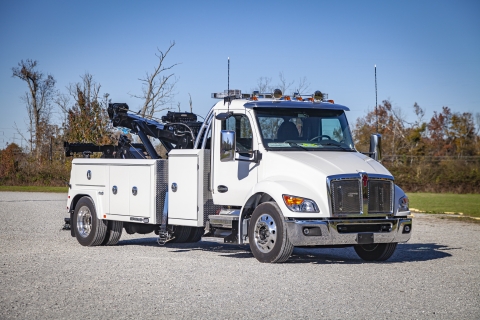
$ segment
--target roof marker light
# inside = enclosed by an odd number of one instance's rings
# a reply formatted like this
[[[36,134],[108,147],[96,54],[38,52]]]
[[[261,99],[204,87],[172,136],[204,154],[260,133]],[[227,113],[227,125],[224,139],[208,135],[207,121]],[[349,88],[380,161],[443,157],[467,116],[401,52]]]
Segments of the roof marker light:
[[[275,99],[280,99],[282,96],[282,91],[279,89],[275,89],[273,95]]]
[[[322,101],[324,97],[323,93],[321,91],[317,90],[316,92],[315,90],[314,96],[315,97],[313,97],[315,101]]]

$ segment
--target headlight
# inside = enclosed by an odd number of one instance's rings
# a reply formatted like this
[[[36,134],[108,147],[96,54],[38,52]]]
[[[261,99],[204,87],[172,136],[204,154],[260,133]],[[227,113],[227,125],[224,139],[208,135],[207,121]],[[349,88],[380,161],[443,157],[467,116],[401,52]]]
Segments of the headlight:
[[[399,199],[399,212],[405,211],[409,211],[409,200],[407,196],[405,195]]]
[[[317,213],[320,211],[319,210],[316,204],[313,200],[308,199],[289,195],[282,195],[284,202],[288,209],[294,212],[312,212]]]

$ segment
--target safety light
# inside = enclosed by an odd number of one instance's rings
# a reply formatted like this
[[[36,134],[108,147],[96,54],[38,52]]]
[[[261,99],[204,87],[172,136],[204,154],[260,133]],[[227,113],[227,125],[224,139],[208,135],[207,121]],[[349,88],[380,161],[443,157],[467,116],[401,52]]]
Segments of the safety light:
[[[316,92],[315,90],[314,96],[314,100],[317,101],[322,101],[324,97],[324,95],[321,91],[317,90]]]
[[[274,91],[274,95],[273,93],[275,99],[280,99],[282,96],[283,95],[281,90],[279,89],[275,89]]]
[[[319,210],[315,202],[312,200],[300,197],[293,196],[289,195],[282,195],[284,202],[288,209],[294,212],[319,212]]]

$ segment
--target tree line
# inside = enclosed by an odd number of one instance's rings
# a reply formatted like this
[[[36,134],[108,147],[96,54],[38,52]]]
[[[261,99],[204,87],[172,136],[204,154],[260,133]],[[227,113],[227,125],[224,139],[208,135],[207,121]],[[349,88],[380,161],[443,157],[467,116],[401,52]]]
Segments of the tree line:
[[[430,119],[425,120],[425,112],[416,102],[413,106],[414,120],[409,122],[403,109],[393,107],[390,101],[386,100],[362,117],[358,118],[351,127],[357,151],[368,151],[370,135],[374,133],[382,133],[383,164],[391,171],[399,185],[408,191],[459,192],[480,192],[480,114],[454,112],[447,106],[434,112]],[[37,61],[31,60],[22,61],[12,69],[12,76],[25,82],[28,89],[22,99],[26,108],[28,119],[28,135],[21,134],[28,147],[22,148],[13,142],[0,152],[0,184],[23,185],[63,185],[69,176],[70,162],[63,154],[63,141],[74,142],[88,142],[98,144],[116,144],[116,137],[106,112],[109,101],[109,93],[101,93],[101,85],[95,81],[92,75],[87,73],[81,76],[81,81],[69,85],[63,92],[56,89],[54,76],[39,71]],[[154,117],[156,113],[170,108],[175,96],[175,86],[178,80],[172,70],[177,64],[166,64],[166,58],[176,43],[172,42],[166,51],[157,50],[157,63],[152,72],[140,78],[142,94],[132,96],[142,100],[142,106],[137,112],[144,117]],[[309,84],[305,76],[297,81],[287,81],[282,71],[276,87],[286,94],[288,90],[302,94],[308,91]],[[273,91],[272,78],[260,77],[254,90],[262,92]],[[55,113],[60,114],[60,120],[53,117]],[[190,98],[190,112],[193,104]]]
[[[445,106],[439,111],[434,111],[432,116],[429,120],[425,120],[425,112],[416,102],[412,107],[416,120],[408,122],[402,109],[393,107],[390,101],[386,100],[376,108],[357,120],[352,130],[357,150],[367,151],[369,146],[369,135],[377,132],[382,134],[383,163],[393,174],[398,184],[408,191],[448,192],[465,193],[480,193],[480,113],[474,114],[467,112],[453,112],[449,107]]]

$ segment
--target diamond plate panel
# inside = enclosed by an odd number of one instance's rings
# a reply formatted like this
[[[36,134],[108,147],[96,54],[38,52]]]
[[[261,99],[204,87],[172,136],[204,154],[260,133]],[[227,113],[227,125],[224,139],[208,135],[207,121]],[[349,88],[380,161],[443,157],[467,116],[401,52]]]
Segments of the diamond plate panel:
[[[155,207],[156,213],[156,224],[160,224],[162,220],[163,210],[166,198],[166,193],[168,189],[168,160],[163,159],[157,160],[156,167],[156,209]]]

